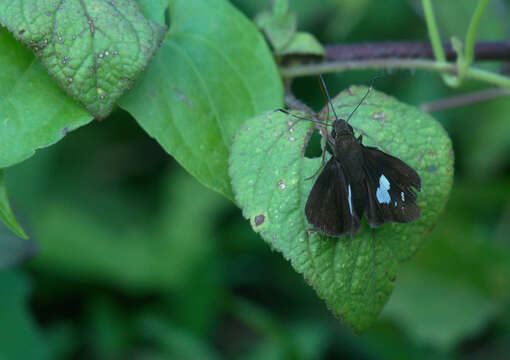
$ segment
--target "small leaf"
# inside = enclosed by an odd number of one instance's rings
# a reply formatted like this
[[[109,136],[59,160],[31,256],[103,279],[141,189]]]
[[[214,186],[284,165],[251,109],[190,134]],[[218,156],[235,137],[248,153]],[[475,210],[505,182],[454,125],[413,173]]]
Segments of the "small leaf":
[[[423,186],[418,198],[418,203],[422,210],[422,218],[410,224],[387,224],[372,233],[365,224],[363,231],[354,237],[329,238],[316,233],[307,236],[309,226],[304,215],[304,207],[313,182],[305,179],[313,174],[320,166],[321,159],[309,159],[303,156],[308,136],[313,129],[313,122],[301,121],[278,112],[268,113],[248,120],[236,136],[232,150],[230,172],[236,199],[243,209],[244,216],[249,219],[254,229],[275,249],[281,252],[315,289],[331,310],[357,332],[363,331],[373,323],[391,294],[399,262],[409,258],[421,244],[426,234],[430,231],[445,203],[452,183],[453,159],[450,140],[440,125],[429,116],[412,107],[376,91],[372,91],[369,97],[351,119],[350,124],[363,131],[364,145],[376,145],[382,150],[400,158],[410,165],[420,174]],[[351,87],[333,100],[338,115],[345,118],[360,100],[366,91],[365,87]]]
[[[292,55],[297,54],[310,55],[325,56],[325,51],[323,47],[314,36],[309,33],[303,32],[297,32],[289,44],[283,49],[278,53],[281,55]]]
[[[256,23],[264,32],[274,49],[278,52],[287,46],[293,38],[296,32],[297,24],[297,19],[295,13],[276,14],[269,12],[262,12],[255,20]]]
[[[10,229],[18,236],[24,239],[28,239],[28,237],[25,233],[22,228],[17,221],[12,211],[8,198],[7,191],[4,179],[3,173],[0,169],[0,220]]]
[[[131,113],[145,130],[152,136],[188,171],[202,183],[232,199],[233,196],[228,175],[228,157],[233,137],[243,121],[261,112],[281,106],[283,102],[283,88],[273,58],[263,38],[251,22],[225,0],[192,1],[175,0],[170,3],[171,27],[162,47],[140,83],[135,89],[120,99],[120,105]]]
[[[4,168],[20,162],[33,155],[35,150],[53,144],[62,138],[69,132],[91,121],[91,116],[80,106],[67,96],[51,79],[41,65],[30,52],[17,42],[4,30],[0,28],[0,168]]]
[[[135,0],[119,0],[114,2],[103,0],[90,0],[61,2],[33,0],[0,1],[0,24],[7,27],[13,34],[34,52],[58,84],[72,97],[85,106],[90,113],[97,118],[104,118],[109,114],[120,95],[131,86],[134,80],[146,66],[156,51],[165,33],[165,27],[144,18]]]

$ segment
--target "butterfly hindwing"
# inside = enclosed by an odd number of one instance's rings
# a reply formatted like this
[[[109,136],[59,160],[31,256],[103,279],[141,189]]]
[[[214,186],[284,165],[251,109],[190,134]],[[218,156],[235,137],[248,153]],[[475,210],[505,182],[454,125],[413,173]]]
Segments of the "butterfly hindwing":
[[[310,193],[306,204],[305,211],[306,216],[309,223],[314,226],[315,230],[330,236],[339,236],[348,233],[353,235],[360,231],[360,218],[361,214],[356,212],[353,193],[358,191],[351,186],[347,181],[341,165],[333,156],[328,162],[317,179]]]
[[[394,222],[405,223],[413,221],[421,216],[421,211],[416,202],[417,197],[413,188],[421,190],[421,180],[418,174],[409,166],[404,162],[373,147],[363,147],[364,161],[364,170],[366,174],[367,198],[365,209],[365,215],[371,227],[377,227],[387,222],[393,221]]]

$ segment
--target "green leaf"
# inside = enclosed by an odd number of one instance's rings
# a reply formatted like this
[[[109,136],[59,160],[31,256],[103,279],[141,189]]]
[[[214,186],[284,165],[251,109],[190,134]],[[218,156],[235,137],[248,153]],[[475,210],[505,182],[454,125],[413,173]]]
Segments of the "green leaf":
[[[273,47],[278,53],[290,43],[296,33],[297,23],[297,18],[294,13],[276,14],[272,12],[263,12],[258,15],[255,21],[258,26],[263,30]]]
[[[433,345],[443,350],[451,350],[464,338],[477,335],[483,328],[487,327],[489,322],[498,312],[498,306],[489,298],[473,287],[462,283],[452,277],[437,276],[419,269],[410,268],[399,276],[399,282],[396,286],[395,292],[381,316],[383,318],[389,318],[397,322],[403,329],[407,335],[422,345]]]
[[[313,182],[304,180],[313,174],[320,166],[320,159],[310,159],[303,156],[308,136],[313,128],[313,122],[301,121],[278,112],[268,113],[248,120],[237,135],[232,150],[230,172],[237,202],[241,205],[245,217],[249,219],[254,229],[262,235],[263,239],[290,261],[293,267],[300,272],[332,311],[357,332],[363,331],[373,323],[391,294],[399,262],[409,258],[420,246],[426,234],[430,231],[445,203],[452,184],[453,168],[453,155],[449,138],[438,122],[415,108],[374,90],[351,119],[350,124],[364,132],[364,145],[376,145],[382,150],[400,158],[413,167],[420,174],[423,186],[418,198],[418,203],[422,210],[422,218],[410,224],[387,224],[371,232],[366,225],[361,233],[354,237],[329,238],[317,233],[308,236],[306,231],[310,228],[304,215],[304,206]],[[346,118],[368,89],[364,87],[351,87],[333,100],[338,116]]]
[[[7,27],[14,35],[34,52],[50,74],[67,93],[84,106],[96,118],[104,118],[109,114],[120,95],[131,86],[134,80],[144,69],[156,51],[164,35],[166,27],[144,18],[135,0],[118,0],[114,2],[103,0],[89,0],[60,2],[57,7],[56,1],[24,0],[6,1],[0,2],[0,24]]]
[[[172,289],[180,291],[188,286],[187,281],[211,254],[214,246],[210,240],[213,224],[211,213],[229,202],[226,199],[202,186],[185,171],[175,173],[163,182],[165,191],[161,196],[161,203],[166,205],[156,214],[147,215],[141,212],[138,206],[131,203],[121,196],[115,197],[111,194],[103,197],[112,207],[101,206],[101,202],[97,203],[99,209],[111,209],[123,219],[139,219],[128,224],[124,221],[118,222],[109,217],[106,224],[103,217],[83,207],[82,201],[70,197],[64,200],[54,199],[46,204],[40,204],[40,214],[33,220],[34,234],[41,245],[41,251],[32,263],[39,269],[52,269],[62,272],[69,272],[80,278],[93,279],[117,285],[130,292],[157,291]],[[69,241],[69,233],[73,234],[73,247],[64,246]],[[193,226],[188,226],[193,218]]]
[[[0,28],[0,168],[4,168],[20,162],[33,155],[36,150],[42,147],[48,146],[58,141],[69,132],[89,122],[91,118],[84,109],[66,96],[54,83],[40,64],[30,52],[17,42],[4,30]]]
[[[324,48],[312,34],[304,32],[297,32],[289,44],[283,49],[278,53],[281,55],[289,55],[298,54],[311,55],[324,56],[325,52]]]
[[[169,4],[169,0],[138,0],[142,13],[148,18],[161,24],[165,24],[165,12]]]
[[[266,110],[282,106],[283,100],[283,88],[272,56],[263,38],[250,21],[224,0],[191,1],[175,0],[170,3],[171,27],[162,47],[141,82],[135,89],[120,100],[121,106],[130,112],[147,132],[152,136],[194,176],[205,185],[232,199],[233,196],[228,175],[228,157],[233,136],[244,120]]]
[[[29,284],[25,276],[17,272],[6,272],[0,272],[0,320],[0,355],[0,359],[22,359],[45,360],[51,358],[49,348],[39,329],[35,325],[30,315],[28,304]]]
[[[18,236],[24,239],[28,239],[28,237],[22,228],[17,221],[12,211],[9,201],[6,187],[3,174],[3,171],[0,170],[0,220],[10,229]]]

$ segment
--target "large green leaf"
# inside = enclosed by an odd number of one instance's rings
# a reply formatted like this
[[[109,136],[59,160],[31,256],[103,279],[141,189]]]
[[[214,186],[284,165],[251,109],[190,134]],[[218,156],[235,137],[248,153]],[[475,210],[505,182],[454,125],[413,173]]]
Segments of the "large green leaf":
[[[120,100],[120,105],[131,113],[148,133],[152,136],[193,175],[205,185],[233,199],[228,174],[228,156],[233,136],[243,121],[263,111],[281,106],[283,101],[282,85],[272,56],[263,38],[250,21],[225,0],[201,0],[197,1],[175,0],[170,2],[171,27],[161,48],[144,77],[134,90]]]
[[[103,0],[90,0],[58,2],[51,0],[15,0],[0,2],[0,24],[7,27],[12,33],[35,53],[47,70],[62,88],[71,96],[86,107],[89,112],[97,118],[104,118],[110,113],[118,98],[133,82],[146,66],[156,51],[164,35],[166,27],[143,17],[135,0],[118,0],[114,2]]]
[[[278,112],[269,113],[253,118],[246,122],[236,137],[232,150],[230,172],[236,199],[243,209],[244,216],[250,220],[253,228],[275,249],[281,252],[315,289],[321,298],[325,300],[329,308],[357,332],[363,331],[374,321],[391,294],[399,262],[409,258],[421,244],[426,234],[430,231],[445,203],[452,184],[453,168],[453,156],[450,140],[438,122],[414,108],[379,92],[373,91],[366,102],[357,110],[350,123],[363,132],[365,145],[375,145],[384,151],[399,157],[413,167],[420,174],[423,186],[417,201],[422,210],[422,218],[410,224],[387,224],[376,230],[374,236],[366,228],[354,237],[329,238],[316,233],[307,236],[308,225],[304,215],[304,206],[313,182],[304,180],[315,172],[320,165],[320,159],[310,159],[303,156],[309,134],[313,127],[313,122],[301,121]],[[351,87],[332,101],[340,117],[346,117],[367,90],[362,87]]]
[[[14,40],[6,30],[0,29],[0,168],[4,168],[22,161],[31,156],[39,148],[51,145],[59,140],[69,132],[91,121],[91,116],[77,104],[66,96],[64,92],[58,88],[34,56],[19,43]]]

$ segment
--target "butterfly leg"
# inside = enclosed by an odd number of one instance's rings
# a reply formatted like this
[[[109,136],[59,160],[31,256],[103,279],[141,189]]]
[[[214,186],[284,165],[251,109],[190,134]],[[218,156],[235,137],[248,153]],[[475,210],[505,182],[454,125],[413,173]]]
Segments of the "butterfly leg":
[[[315,173],[311,176],[304,179],[306,181],[311,179],[318,175],[324,168],[326,163],[325,159],[326,151],[323,150],[322,155],[321,161],[321,165]],[[332,153],[332,152],[328,146],[329,145],[325,144],[324,147],[331,155]]]
[[[320,232],[318,230],[312,229],[307,229],[306,231],[306,235],[307,241],[309,241],[311,236],[315,234],[320,234],[318,235],[327,236],[325,235],[324,235]]]
[[[316,233],[317,233],[317,231],[313,229],[309,229],[305,231],[307,232],[306,233],[308,238],[312,235]]]

